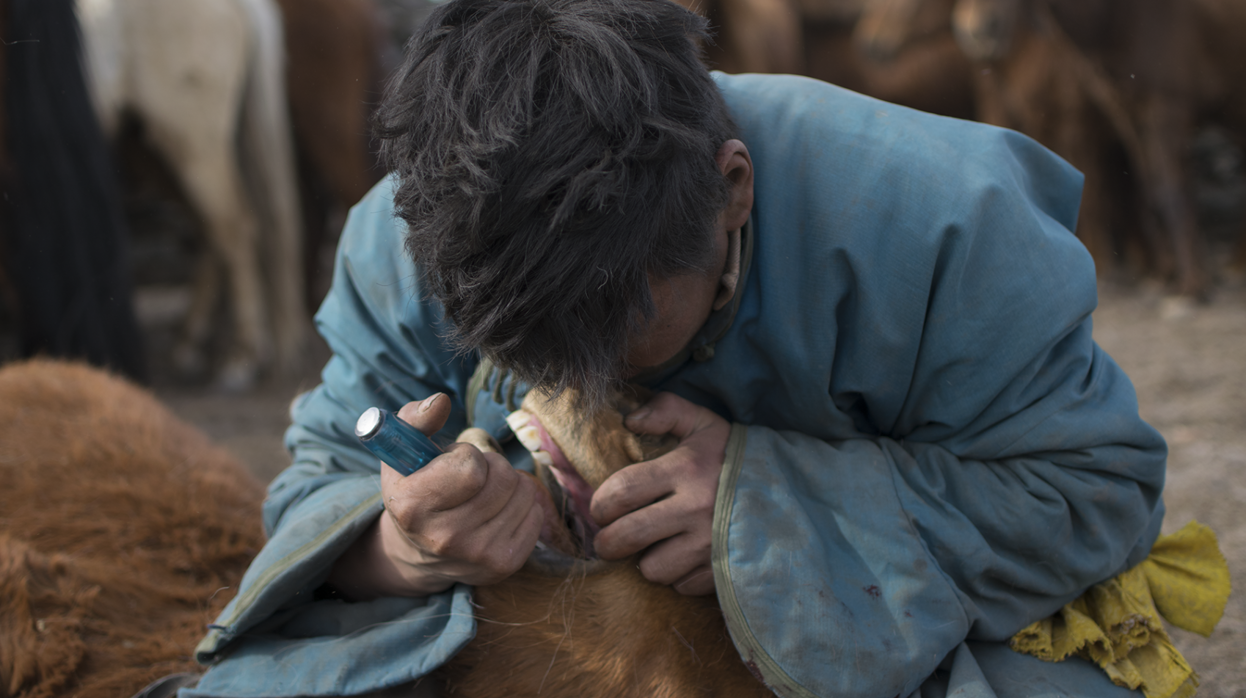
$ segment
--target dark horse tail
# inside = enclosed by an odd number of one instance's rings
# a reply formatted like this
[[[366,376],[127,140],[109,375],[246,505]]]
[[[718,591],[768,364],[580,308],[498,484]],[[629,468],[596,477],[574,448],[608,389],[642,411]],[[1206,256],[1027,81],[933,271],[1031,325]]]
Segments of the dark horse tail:
[[[140,380],[147,378],[142,343],[132,305],[126,228],[116,173],[87,89],[82,62],[82,43],[72,0],[2,0],[0,10],[8,9],[4,22],[4,136],[10,175],[2,185],[7,219],[0,233],[0,255],[15,303],[21,354],[77,358],[118,370]]]

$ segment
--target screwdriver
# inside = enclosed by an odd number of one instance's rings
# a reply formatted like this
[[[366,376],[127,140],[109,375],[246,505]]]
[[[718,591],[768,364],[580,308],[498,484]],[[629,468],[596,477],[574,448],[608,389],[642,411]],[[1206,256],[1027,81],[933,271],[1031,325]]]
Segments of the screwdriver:
[[[361,414],[356,423],[355,434],[365,446],[380,459],[405,476],[412,474],[444,452],[424,434],[387,410],[377,407],[370,407]]]

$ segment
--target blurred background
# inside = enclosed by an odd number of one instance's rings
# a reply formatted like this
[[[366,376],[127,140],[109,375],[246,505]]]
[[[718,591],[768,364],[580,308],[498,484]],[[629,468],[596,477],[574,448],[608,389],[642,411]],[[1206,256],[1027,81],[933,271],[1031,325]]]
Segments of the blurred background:
[[[0,362],[36,355],[75,357],[113,369],[149,386],[179,414],[203,429],[267,480],[289,463],[281,444],[290,398],[314,385],[328,352],[309,322],[329,284],[335,244],[347,211],[380,176],[367,121],[409,37],[436,5],[424,0],[0,0],[0,357]],[[715,41],[704,48],[710,67],[730,72],[780,72],[806,75],[912,108],[1017,129],[1048,146],[1086,174],[1078,235],[1094,257],[1101,283],[1095,338],[1132,375],[1144,414],[1170,441],[1167,532],[1195,517],[1216,529],[1236,579],[1246,578],[1246,38],[1245,0],[689,0],[715,26]],[[1173,631],[1204,683],[1200,695],[1246,697],[1246,603],[1237,595],[1212,639]]]

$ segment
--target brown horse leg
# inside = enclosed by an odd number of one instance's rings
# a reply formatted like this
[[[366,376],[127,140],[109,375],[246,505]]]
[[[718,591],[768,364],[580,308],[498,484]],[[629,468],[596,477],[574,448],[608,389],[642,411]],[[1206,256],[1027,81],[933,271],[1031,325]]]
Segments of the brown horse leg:
[[[283,13],[288,60],[287,85],[294,128],[299,143],[339,204],[347,208],[357,202],[379,178],[367,149],[369,102],[376,95],[370,94],[378,82],[380,49],[376,42],[376,8],[370,0],[283,0],[279,3]]]
[[[279,0],[285,31],[287,55],[287,85],[291,119],[298,148],[298,165],[304,224],[304,275],[307,307],[315,309],[323,298],[325,285],[321,259],[322,246],[335,240],[337,231],[329,229],[331,215],[356,203],[379,178],[380,172],[368,150],[368,117],[381,89],[381,52],[378,10],[372,0]]]
[[[1231,262],[1231,268],[1239,272],[1246,271],[1246,226],[1244,226],[1239,233],[1237,242]]]
[[[1203,246],[1188,187],[1188,174],[1184,159],[1193,129],[1192,110],[1188,104],[1172,95],[1153,92],[1144,96],[1139,105],[1139,133],[1147,161],[1143,181],[1152,207],[1158,217],[1161,230],[1170,242],[1167,252],[1172,255],[1178,294],[1195,299],[1204,299],[1208,291],[1208,280],[1203,259]]]
[[[1109,194],[1110,167],[1106,163],[1112,139],[1110,130],[1077,85],[1057,80],[1053,96],[1057,98],[1051,123],[1053,149],[1067,158],[1071,164],[1083,173],[1085,179],[1076,233],[1091,254],[1099,275],[1107,275],[1113,271],[1117,263],[1112,233],[1112,209],[1114,203]]]

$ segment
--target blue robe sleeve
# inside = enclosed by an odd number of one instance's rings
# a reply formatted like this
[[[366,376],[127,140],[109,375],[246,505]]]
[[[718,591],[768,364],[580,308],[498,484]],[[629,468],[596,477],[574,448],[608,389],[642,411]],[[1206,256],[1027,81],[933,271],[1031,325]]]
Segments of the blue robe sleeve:
[[[294,463],[271,483],[262,513],[269,540],[246,573],[236,598],[225,608],[195,652],[200,662],[213,664],[196,689],[183,691],[182,696],[340,696],[365,692],[412,681],[441,665],[474,635],[469,588],[464,585],[421,599],[384,599],[363,603],[313,599],[313,591],[324,582],[333,563],[381,514],[379,464],[350,431],[359,413],[373,405],[392,409],[442,390],[453,400],[452,416],[436,440],[446,443],[465,427],[464,393],[475,363],[474,357],[458,355],[442,341],[448,328],[438,306],[421,298],[417,275],[403,248],[402,226],[392,212],[392,180],[384,180],[351,211],[340,242],[331,291],[317,314],[315,323],[333,351],[318,387],[294,399],[286,442]]]
[[[1166,448],[1159,435],[1139,418],[1133,388],[1119,367],[1091,340],[1096,281],[1089,256],[1072,234],[1081,179],[1068,165],[1019,134],[915,113],[826,86],[788,78],[717,76],[757,168],[756,252],[738,317],[707,365],[690,369],[667,385],[735,420],[716,506],[713,553],[718,596],[742,658],[781,696],[910,696],[967,642],[1002,642],[1029,623],[1052,613],[1090,586],[1142,561],[1160,528]]]

